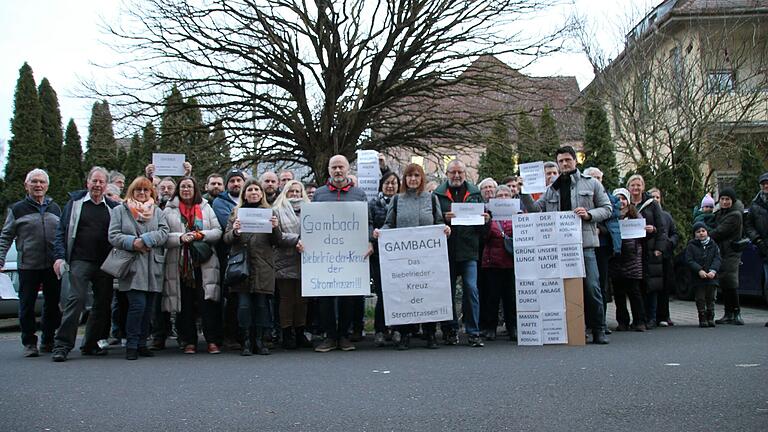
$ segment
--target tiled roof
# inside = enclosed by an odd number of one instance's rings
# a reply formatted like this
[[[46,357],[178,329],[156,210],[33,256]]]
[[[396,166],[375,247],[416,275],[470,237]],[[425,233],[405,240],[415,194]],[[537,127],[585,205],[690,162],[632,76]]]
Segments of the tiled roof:
[[[704,14],[728,12],[728,13],[741,12],[750,12],[760,8],[768,8],[768,0],[680,0],[674,7],[673,13],[694,14]]]

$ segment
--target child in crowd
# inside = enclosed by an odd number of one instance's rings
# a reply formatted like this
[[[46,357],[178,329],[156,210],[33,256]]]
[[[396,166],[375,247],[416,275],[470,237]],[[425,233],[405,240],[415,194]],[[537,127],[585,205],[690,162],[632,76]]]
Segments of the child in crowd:
[[[694,216],[693,223],[702,222],[705,224],[708,230],[713,228],[714,224],[714,212],[715,202],[711,195],[707,194],[702,200],[700,205],[698,208],[694,208],[693,215]]]
[[[699,327],[715,327],[714,316],[714,307],[715,293],[719,284],[717,274],[721,264],[721,258],[719,249],[716,243],[709,237],[707,225],[700,221],[694,224],[693,228],[694,238],[688,244],[685,251],[685,260],[692,272],[691,281],[695,291],[695,298],[699,319]]]

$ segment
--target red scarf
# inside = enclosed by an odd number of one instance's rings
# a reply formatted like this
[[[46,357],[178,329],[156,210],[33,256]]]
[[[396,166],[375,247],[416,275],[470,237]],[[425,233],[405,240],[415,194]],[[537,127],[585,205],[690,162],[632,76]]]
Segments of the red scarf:
[[[183,201],[179,201],[179,210],[181,215],[183,219],[186,223],[187,227],[190,231],[194,231],[202,229],[201,223],[203,219],[200,204],[187,205]]]

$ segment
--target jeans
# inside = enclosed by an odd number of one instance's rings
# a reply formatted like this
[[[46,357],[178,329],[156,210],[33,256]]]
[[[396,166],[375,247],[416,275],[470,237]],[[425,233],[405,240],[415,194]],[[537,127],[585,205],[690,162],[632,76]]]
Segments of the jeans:
[[[125,323],[127,315],[128,301],[125,292],[115,291],[113,301],[111,306],[112,318],[111,336],[118,339],[121,339],[125,337]]]
[[[594,248],[584,248],[583,252],[586,278],[584,280],[584,299],[585,315],[587,318],[588,326],[593,332],[604,331],[606,328],[606,323],[604,311],[603,299],[599,281],[599,272],[597,264],[597,260]]]
[[[478,262],[475,260],[450,262],[451,282],[451,291],[452,301],[455,302],[456,283],[459,275],[462,277],[462,286],[463,290],[462,301],[462,305],[463,321],[466,333],[471,336],[479,336],[480,332],[479,323],[480,306],[479,303],[479,296],[477,284],[477,266]],[[454,304],[453,311],[453,320],[442,323],[441,327],[455,331],[458,331],[458,320],[456,314],[456,309]]]
[[[152,310],[155,304],[154,299],[159,296],[155,293],[144,291],[134,290],[126,291],[126,296],[128,300],[128,310],[126,322],[126,349],[135,349],[146,346],[150,328],[150,322],[152,315]]]
[[[240,328],[246,330],[253,327],[266,328],[272,328],[273,322],[270,307],[271,302],[268,295],[264,294],[248,293],[238,293],[238,306],[237,315]]]
[[[354,313],[354,308],[358,301],[359,296],[340,296],[338,297],[321,297],[319,300],[319,312],[322,329],[325,331],[327,338],[337,340],[341,338],[347,338],[350,330]]]
[[[59,308],[60,292],[60,282],[52,268],[35,270],[19,270],[19,319],[21,330],[22,345],[37,345],[35,310],[35,306],[38,293],[38,287],[42,284],[44,301],[41,326],[42,330],[42,344],[51,344],[54,340],[54,334],[61,321],[61,312]]]
[[[93,262],[77,260],[70,263],[70,271],[62,276],[69,278],[68,288],[62,301],[62,320],[55,336],[55,350],[68,352],[74,349],[80,317],[86,305],[88,287],[93,291],[93,302],[86,326],[82,349],[89,350],[97,348],[97,342],[101,339],[106,339],[109,335],[111,320],[111,304],[113,292],[112,283],[114,278],[100,270],[100,264]]]

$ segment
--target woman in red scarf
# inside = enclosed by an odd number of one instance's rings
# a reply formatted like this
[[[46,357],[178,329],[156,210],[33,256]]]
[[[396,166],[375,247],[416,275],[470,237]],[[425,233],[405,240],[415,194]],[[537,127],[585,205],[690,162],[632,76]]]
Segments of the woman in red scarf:
[[[173,197],[167,204],[164,210],[169,228],[168,248],[162,306],[165,312],[177,312],[177,325],[179,336],[179,344],[186,354],[194,354],[197,349],[198,337],[197,320],[201,316],[204,337],[207,343],[207,351],[212,354],[219,354],[222,340],[221,312],[219,282],[219,262],[213,246],[221,237],[222,231],[212,208],[202,196],[196,180],[191,177],[184,177],[179,182]]]

